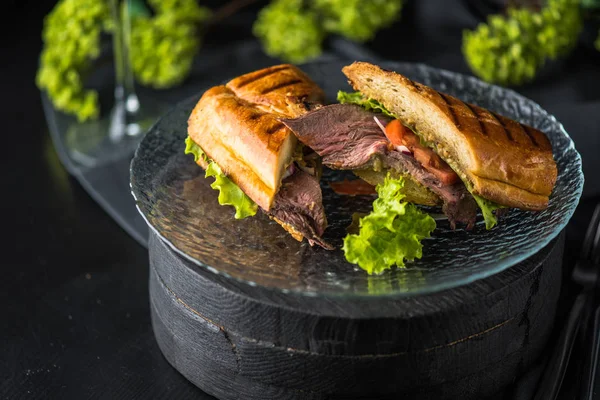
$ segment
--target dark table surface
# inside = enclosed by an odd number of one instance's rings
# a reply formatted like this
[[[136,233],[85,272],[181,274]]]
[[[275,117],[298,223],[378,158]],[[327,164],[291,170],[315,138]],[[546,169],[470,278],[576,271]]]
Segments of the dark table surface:
[[[30,398],[208,398],[170,367],[159,352],[150,327],[148,300],[148,258],[146,250],[123,231],[91,198],[61,165],[49,136],[34,78],[41,45],[40,35],[43,16],[53,7],[54,1],[14,0],[4,4],[1,12],[0,109],[3,133],[0,179],[3,189],[0,198],[4,215],[0,282],[0,399]],[[591,47],[588,40],[581,44],[558,71],[537,82],[517,89],[556,115],[570,133],[583,156],[586,184],[583,200],[567,232],[567,260],[573,260],[593,206],[600,198],[600,180],[595,175],[600,166],[597,153],[600,148],[600,54]],[[464,73],[470,73],[459,50],[462,28],[475,26],[479,17],[458,0],[409,0],[402,21],[395,27],[379,34],[369,47],[375,54],[392,60],[421,62]],[[238,39],[251,37],[249,23],[240,23],[235,29],[217,28],[207,40],[207,48],[226,46]]]

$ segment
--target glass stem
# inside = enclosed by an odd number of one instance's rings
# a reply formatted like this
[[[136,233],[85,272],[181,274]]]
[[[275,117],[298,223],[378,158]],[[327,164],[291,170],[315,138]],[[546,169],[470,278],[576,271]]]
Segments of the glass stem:
[[[109,134],[112,139],[118,141],[125,135],[135,135],[139,134],[139,130],[135,128],[137,124],[132,124],[140,107],[139,100],[135,92],[133,73],[130,62],[130,29],[131,25],[129,15],[129,0],[110,0],[111,6],[111,10],[114,22],[113,43],[113,48],[115,68],[115,102],[111,117],[110,130]]]

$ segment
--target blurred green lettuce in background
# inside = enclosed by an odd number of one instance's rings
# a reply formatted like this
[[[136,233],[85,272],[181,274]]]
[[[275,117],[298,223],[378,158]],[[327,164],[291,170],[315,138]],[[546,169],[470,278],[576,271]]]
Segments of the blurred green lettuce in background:
[[[548,62],[566,56],[577,43],[587,10],[600,11],[600,0],[545,0],[541,9],[509,7],[502,15],[492,15],[473,30],[464,30],[462,49],[466,62],[475,74],[486,81],[506,85],[519,85],[533,80]],[[372,40],[378,32],[399,20],[404,0],[266,0],[253,25],[253,33],[261,42],[266,53],[286,62],[301,63],[315,58],[322,53],[325,41],[329,35],[338,35],[360,43]],[[112,32],[114,25],[110,10],[110,0],[60,0],[45,20],[42,35],[44,46],[36,79],[37,86],[46,92],[57,109],[77,117],[80,122],[99,117],[98,93],[85,87],[85,78],[101,53],[101,39]],[[130,63],[136,82],[157,89],[169,88],[182,83],[189,74],[194,58],[199,51],[206,28],[219,22],[219,10],[213,12],[195,0],[126,0],[121,5],[129,4],[130,25]],[[248,4],[253,1],[230,0],[221,9],[231,8],[232,4]],[[600,33],[594,45],[600,50]],[[510,1],[514,5],[520,1]]]
[[[45,19],[42,35],[44,46],[40,58],[40,66],[37,73],[36,82],[39,88],[46,90],[56,108],[67,113],[76,115],[80,121],[98,118],[98,96],[95,91],[84,89],[83,81],[85,72],[90,69],[94,60],[100,56],[100,34],[111,29],[110,18],[110,11],[107,2],[95,0],[61,0]]]
[[[538,11],[525,8],[509,8],[505,15],[490,15],[486,23],[482,23],[473,31],[465,30],[463,36],[463,53],[469,66],[475,74],[486,81],[506,85],[519,85],[533,80],[543,66],[550,60],[554,60],[569,53],[576,44],[583,26],[583,18],[579,0],[548,0],[543,8]]]
[[[310,1],[300,0],[273,0],[261,10],[254,24],[253,32],[263,43],[265,50],[269,55],[293,62],[304,62],[321,54],[323,41],[329,34],[336,34],[357,42],[363,42],[373,39],[378,30],[388,27],[399,18],[403,0],[314,0]]]
[[[318,13],[313,9],[304,7],[305,0],[274,0],[260,11],[253,27],[253,33],[262,41],[266,53],[279,57],[291,62],[300,62],[318,56],[322,51],[322,43],[326,35],[322,26],[319,22]]]
[[[152,17],[147,13],[132,14],[131,23],[131,64],[135,77],[141,84],[155,88],[168,88],[181,83],[188,76],[194,58],[200,47],[201,43],[200,26],[210,18],[212,13],[209,9],[199,6],[197,0],[147,0],[154,12]]]

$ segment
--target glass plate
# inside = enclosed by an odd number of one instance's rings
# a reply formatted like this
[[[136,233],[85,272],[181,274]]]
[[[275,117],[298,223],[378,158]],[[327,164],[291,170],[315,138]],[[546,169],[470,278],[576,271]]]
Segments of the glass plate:
[[[502,271],[536,253],[560,233],[571,217],[579,201],[584,181],[579,156],[572,141],[559,122],[536,104],[513,91],[487,84],[474,78],[418,64],[381,63],[382,67],[399,72],[417,81],[538,128],[549,135],[558,167],[558,180],[547,209],[541,212],[527,212],[514,209],[504,216],[497,227],[487,232],[480,216],[474,231],[450,230],[447,221],[439,221],[431,239],[424,240],[423,257],[404,268],[395,268],[377,276],[369,276],[362,270],[346,261],[340,248],[353,212],[369,212],[374,197],[370,196],[339,196],[332,192],[327,182],[350,176],[348,172],[326,171],[322,183],[324,202],[329,223],[324,238],[337,246],[337,250],[329,251],[297,242],[278,225],[263,214],[242,220],[234,220],[232,207],[217,205],[217,191],[210,188],[211,179],[204,179],[204,171],[195,164],[191,155],[184,155],[188,116],[202,93],[181,103],[164,116],[146,135],[137,151],[131,166],[131,187],[139,210],[153,230],[180,255],[212,272],[244,282],[281,291],[317,296],[402,296],[429,293],[460,286]],[[326,91],[329,102],[334,102],[338,90],[351,90],[340,69],[348,63],[326,62],[301,67]]]

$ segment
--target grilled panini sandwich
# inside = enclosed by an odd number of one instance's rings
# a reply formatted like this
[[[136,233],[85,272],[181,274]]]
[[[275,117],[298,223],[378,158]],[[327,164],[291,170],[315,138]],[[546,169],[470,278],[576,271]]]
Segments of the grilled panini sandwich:
[[[299,69],[291,65],[279,65],[240,76],[221,86],[214,87],[206,91],[193,110],[188,121],[188,139],[203,152],[202,157],[195,157],[198,164],[206,170],[211,162],[216,163],[224,175],[267,214],[281,225],[297,240],[307,239],[311,245],[315,243],[327,248],[332,248],[321,237],[327,225],[319,183],[320,167],[318,156],[298,142],[293,134],[278,118],[287,117],[297,117],[324,102],[323,91]]]
[[[557,177],[557,170],[548,138],[538,130],[415,82],[402,75],[365,62],[356,62],[342,69],[356,93],[350,94],[340,93],[339,99],[343,104],[326,106],[297,117],[282,120],[300,140],[321,155],[324,164],[332,168],[353,170],[356,174],[372,184],[380,183],[388,173],[405,178],[407,199],[418,204],[441,205],[452,226],[461,223],[470,229],[475,221],[477,206],[481,208],[488,227],[495,225],[494,210],[507,207],[514,207],[526,210],[541,210],[546,208]]]

